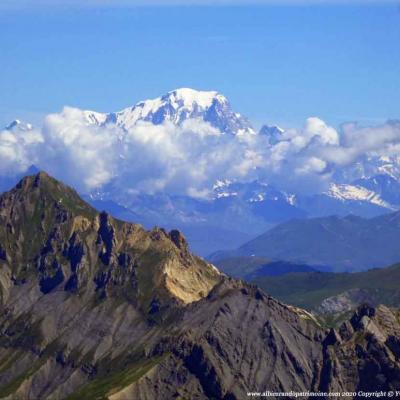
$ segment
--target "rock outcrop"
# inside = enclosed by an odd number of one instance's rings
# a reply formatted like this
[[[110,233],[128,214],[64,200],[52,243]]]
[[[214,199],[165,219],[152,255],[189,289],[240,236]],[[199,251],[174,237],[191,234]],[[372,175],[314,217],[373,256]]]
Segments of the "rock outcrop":
[[[343,323],[337,331],[332,329],[324,343],[324,363],[321,386],[321,390],[334,392],[353,391],[384,391],[400,389],[400,333],[399,314],[382,305],[375,308],[367,305],[359,307],[350,320]]]

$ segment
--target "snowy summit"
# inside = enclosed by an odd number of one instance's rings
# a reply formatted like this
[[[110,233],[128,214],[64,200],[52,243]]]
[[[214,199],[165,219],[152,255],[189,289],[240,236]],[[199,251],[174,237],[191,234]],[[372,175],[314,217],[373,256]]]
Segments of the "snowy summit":
[[[118,112],[106,114],[89,111],[85,111],[85,113],[88,123],[98,125],[115,124],[127,130],[133,127],[139,122],[149,122],[156,125],[161,124],[168,121],[176,125],[181,125],[185,120],[196,118],[209,123],[223,133],[227,133],[237,135],[248,133],[254,134],[255,132],[249,121],[240,114],[233,111],[227,98],[216,91],[199,91],[188,88],[181,88],[169,92],[160,97],[139,102],[134,106],[124,109]]]

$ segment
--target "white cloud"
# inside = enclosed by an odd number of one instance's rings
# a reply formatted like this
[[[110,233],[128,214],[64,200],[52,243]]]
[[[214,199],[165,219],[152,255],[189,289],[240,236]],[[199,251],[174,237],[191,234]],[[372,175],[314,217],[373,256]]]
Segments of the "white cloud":
[[[247,142],[243,140],[233,140],[231,135],[223,135],[209,124],[199,120],[192,120],[184,123],[180,128],[170,123],[155,126],[148,123],[142,123],[128,131],[123,139],[123,163],[118,170],[123,171],[119,176],[119,180],[123,179],[138,190],[142,190],[149,193],[159,190],[166,190],[178,193],[185,193],[201,197],[206,195],[212,181],[217,179],[221,174],[230,177],[246,176],[249,170],[254,169],[259,161]]]
[[[161,125],[154,125],[143,122],[126,131],[111,125],[101,127],[89,124],[84,112],[76,108],[66,107],[61,113],[48,115],[41,130],[5,130],[0,132],[0,175],[15,174],[25,170],[33,164],[83,191],[90,191],[103,186],[111,182],[133,193],[152,193],[161,191],[177,194],[187,194],[194,197],[207,197],[216,180],[225,179],[244,181],[258,179],[274,183],[279,187],[289,190],[320,191],[336,175],[353,167],[356,175],[362,172],[358,165],[367,158],[400,157],[400,123],[389,123],[373,127],[360,127],[355,124],[346,124],[339,132],[315,116],[306,121],[303,129],[290,129],[283,133],[281,141],[271,146],[266,135],[250,135],[236,136],[224,134],[203,121],[195,119],[186,121],[180,128],[168,122]],[[380,161],[375,168],[387,168],[386,161]]]
[[[263,156],[257,151],[255,142],[245,137],[235,140],[229,135],[224,135],[207,123],[200,120],[189,120],[178,127],[169,122],[159,125],[143,122],[126,131],[114,126],[101,127],[89,124],[83,111],[75,108],[65,107],[61,113],[48,115],[45,119],[40,135],[41,140],[37,143],[31,139],[32,134],[21,139],[11,132],[5,130],[0,137],[0,150],[3,157],[0,166],[0,172],[9,173],[22,170],[33,164],[83,191],[91,191],[112,181],[136,192],[152,193],[163,190],[175,193],[185,193],[199,197],[205,197],[210,189],[210,183],[222,175],[235,178],[245,178],[263,164]],[[9,168],[10,163],[15,169]]]
[[[43,143],[43,138],[40,132],[36,130],[29,130],[21,129],[17,126],[12,130],[6,130],[0,131],[0,175],[13,175],[25,171],[30,165],[38,160],[37,156],[39,155],[38,147]]]
[[[322,120],[316,117],[312,117],[307,119],[303,135],[307,137],[311,140],[316,137],[322,144],[331,145],[339,145],[339,136],[336,130],[328,125]]]
[[[46,117],[42,131],[45,141],[39,166],[55,176],[61,176],[68,182],[73,182],[81,190],[89,190],[107,183],[113,176],[117,166],[116,151],[118,147],[118,136],[115,129],[109,127],[101,128],[88,124],[84,114],[81,110],[66,106],[60,114],[52,114]]]
[[[327,163],[323,160],[319,158],[315,157],[310,157],[300,166],[295,169],[295,172],[300,175],[306,175],[312,173],[322,173],[325,169],[327,165]]]

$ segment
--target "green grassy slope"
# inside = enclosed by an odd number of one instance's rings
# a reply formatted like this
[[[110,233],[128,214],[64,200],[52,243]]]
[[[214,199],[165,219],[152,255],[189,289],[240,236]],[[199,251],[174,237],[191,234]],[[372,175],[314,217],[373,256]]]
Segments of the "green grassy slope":
[[[282,301],[289,304],[293,304],[308,309],[313,309],[319,306],[323,300],[329,297],[337,295],[351,289],[366,289],[381,303],[390,306],[400,307],[400,263],[390,267],[379,269],[375,269],[364,272],[354,273],[324,273],[320,272],[304,273],[296,273],[273,277],[261,277],[252,281],[258,285],[268,293]]]

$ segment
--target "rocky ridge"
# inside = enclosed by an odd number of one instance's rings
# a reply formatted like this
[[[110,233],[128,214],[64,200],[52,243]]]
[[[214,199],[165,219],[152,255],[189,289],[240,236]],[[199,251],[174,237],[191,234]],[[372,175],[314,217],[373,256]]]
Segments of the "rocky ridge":
[[[23,179],[14,189],[0,197],[0,398],[12,400],[25,399],[174,399],[242,399],[247,391],[270,390],[316,391],[326,388],[363,388],[375,381],[383,388],[398,388],[399,324],[397,315],[387,308],[361,308],[344,329],[329,332],[304,310],[282,304],[255,287],[222,275],[210,264],[191,254],[183,237],[178,231],[167,232],[159,227],[147,232],[139,225],[122,222],[105,213],[99,213],[80,199],[76,192],[43,173]],[[338,341],[347,342],[341,349],[343,356],[336,360],[332,354]],[[377,349],[371,356],[369,349]]]

